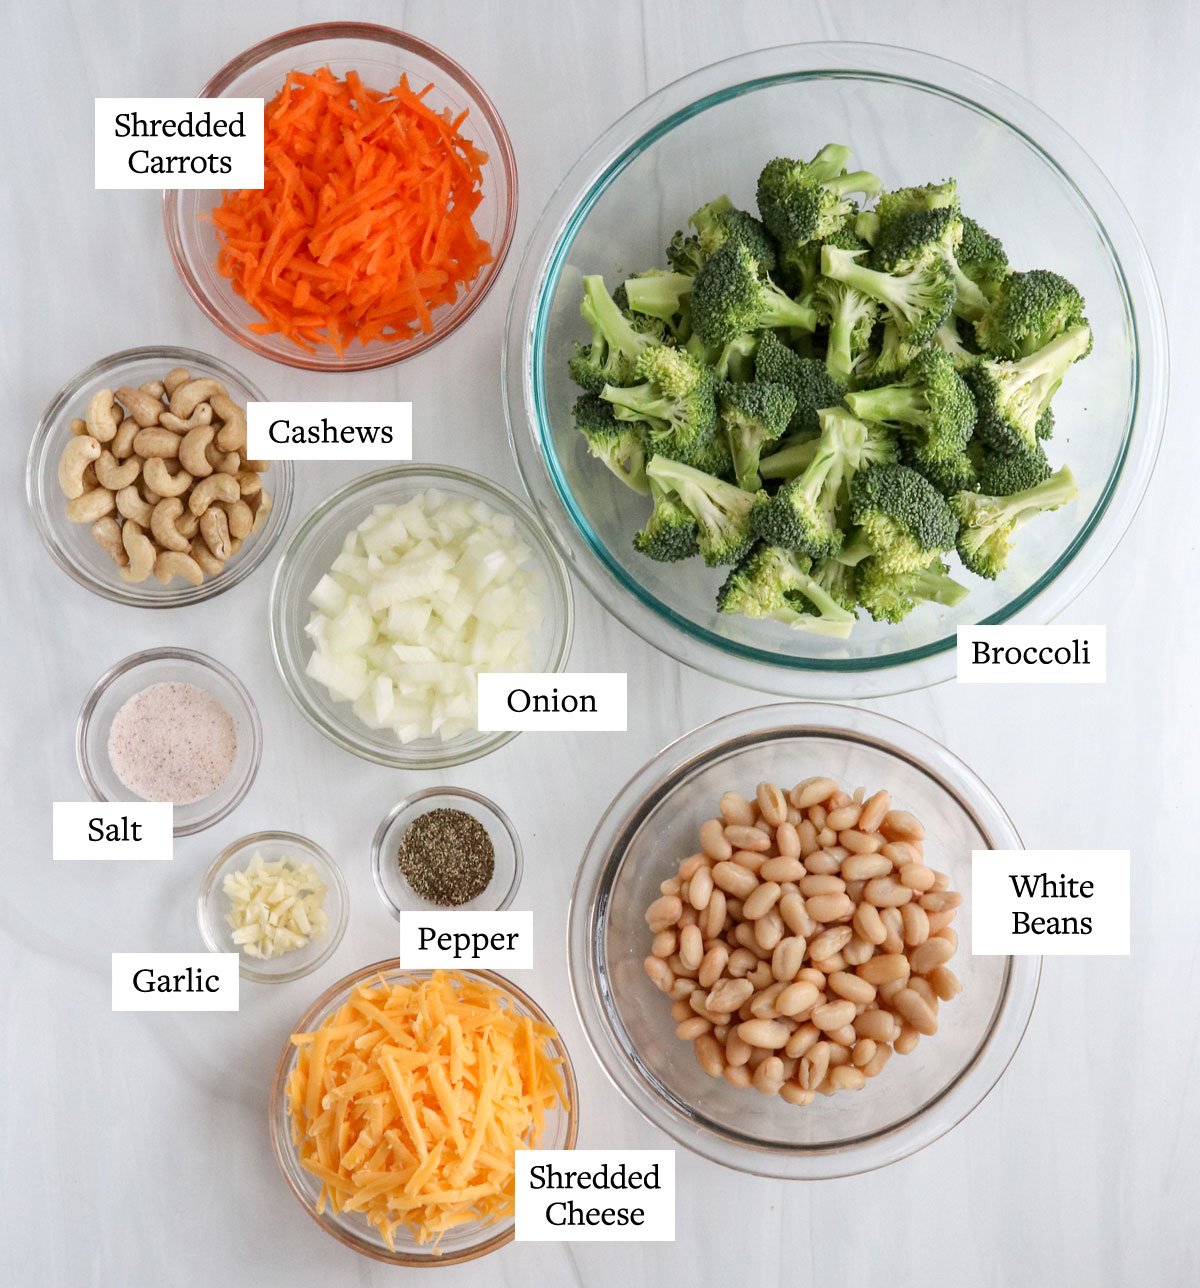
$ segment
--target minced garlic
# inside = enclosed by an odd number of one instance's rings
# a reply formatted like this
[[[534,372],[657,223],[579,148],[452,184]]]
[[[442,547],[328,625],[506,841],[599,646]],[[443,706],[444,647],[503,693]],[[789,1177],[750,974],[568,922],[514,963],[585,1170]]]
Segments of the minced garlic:
[[[286,857],[266,861],[256,851],[247,868],[224,876],[223,889],[231,904],[226,919],[232,930],[232,939],[248,957],[267,959],[304,947],[314,938],[324,938],[329,923],[323,907],[326,888],[311,864]]]

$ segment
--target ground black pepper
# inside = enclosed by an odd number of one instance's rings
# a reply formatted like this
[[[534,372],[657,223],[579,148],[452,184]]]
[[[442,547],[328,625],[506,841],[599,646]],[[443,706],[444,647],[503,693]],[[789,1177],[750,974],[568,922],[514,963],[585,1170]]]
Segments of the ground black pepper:
[[[467,903],[485,890],[493,876],[495,853],[491,839],[482,824],[464,811],[451,808],[437,808],[420,815],[408,826],[401,840],[398,857],[401,873],[417,895],[441,906],[452,907]]]

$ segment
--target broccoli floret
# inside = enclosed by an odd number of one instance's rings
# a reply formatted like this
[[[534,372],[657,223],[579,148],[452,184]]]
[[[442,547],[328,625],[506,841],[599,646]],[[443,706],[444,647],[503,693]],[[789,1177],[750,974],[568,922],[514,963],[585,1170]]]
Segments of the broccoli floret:
[[[827,558],[813,562],[811,574],[821,588],[836,603],[853,614],[858,603],[858,573],[856,564],[847,564],[839,558]]]
[[[706,345],[719,345],[742,333],[773,327],[796,327],[812,331],[817,323],[814,309],[789,298],[767,278],[760,277],[753,255],[743,243],[729,241],[705,261],[695,276],[692,294],[692,321],[695,332]]]
[[[956,495],[951,502],[960,523],[956,547],[963,564],[971,571],[984,578],[993,579],[1006,567],[1010,555],[1012,534],[1019,526],[1038,513],[1055,509],[1076,498],[1078,490],[1070,468],[1063,466],[1043,482],[1033,487],[1005,496],[965,492]]]
[[[584,296],[579,311],[591,330],[591,340],[587,346],[577,344],[568,365],[572,379],[587,391],[597,393],[606,385],[631,384],[636,378],[636,364],[643,351],[661,342],[655,337],[639,331],[623,313],[607,290],[602,276],[590,275],[583,278]]]
[[[813,241],[800,246],[780,247],[778,254],[778,277],[788,293],[795,299],[808,303],[820,280],[820,242]]]
[[[1037,486],[1051,476],[1052,468],[1043,450],[1039,445],[1036,451],[1012,455],[1002,455],[985,450],[979,452],[977,465],[978,491],[991,496],[1005,496]]]
[[[975,334],[980,346],[990,354],[1007,359],[1017,359],[1037,352],[1067,330],[1086,324],[1084,299],[1078,290],[1064,277],[1048,270],[1011,273],[999,286],[990,305],[975,322]]]
[[[884,306],[896,323],[901,339],[918,346],[930,342],[952,311],[955,294],[954,281],[944,256],[932,252],[904,274],[894,275],[869,268],[859,262],[864,252],[845,251],[827,244],[822,249],[822,274],[855,288]]]
[[[897,571],[878,558],[873,557],[865,560],[857,569],[857,590],[859,602],[875,621],[894,623],[901,621],[922,602],[934,602],[954,607],[968,594],[968,589],[950,577],[946,563],[937,557],[930,565],[906,571]]]
[[[986,296],[990,298],[996,288],[1010,273],[1006,252],[1000,241],[968,216],[960,214],[962,222],[962,236],[956,255],[959,266],[966,277],[978,285]]]
[[[712,364],[715,377],[719,380],[742,383],[754,379],[754,360],[759,344],[759,337],[752,333],[746,333],[732,339],[722,346]]]
[[[981,358],[964,373],[977,403],[977,434],[981,441],[993,450],[1006,454],[1034,452],[1038,442],[1038,424],[1070,366],[1090,352],[1092,340],[1090,328],[1085,324],[1068,330],[1034,353],[1015,362]]]
[[[952,253],[961,237],[961,222],[955,207],[940,207],[932,209],[913,209],[888,218],[882,217],[870,259],[871,267],[893,274],[905,273],[934,255],[946,256]]]
[[[899,327],[891,317],[886,317],[881,326],[877,328],[874,339],[877,347],[865,370],[855,374],[856,384],[862,388],[870,388],[878,385],[891,383],[902,377],[912,363],[925,351],[923,345],[913,343],[903,337]]]
[[[831,595],[812,574],[812,561],[787,550],[760,544],[753,547],[730,573],[717,595],[718,610],[723,613],[781,621],[795,628],[838,638],[848,638],[854,624],[855,614]]]
[[[692,277],[680,273],[657,270],[651,270],[626,280],[623,285],[628,307],[635,315],[648,315],[670,323],[690,312],[690,299],[693,283]]]
[[[749,526],[748,517],[756,496],[730,483],[679,462],[656,455],[646,469],[653,488],[672,494],[691,514],[696,521],[698,546],[705,563],[711,566],[735,563],[746,553],[754,539]]]
[[[816,433],[819,429],[817,410],[839,404],[845,392],[845,386],[830,376],[824,363],[813,358],[803,358],[794,353],[772,331],[761,335],[755,357],[755,378],[760,381],[785,385],[795,396],[797,402],[787,429],[789,433],[809,432]]]
[[[714,379],[710,370],[685,350],[668,346],[656,346],[645,351],[636,363],[635,374],[643,383],[624,387],[605,385],[600,396],[613,405],[616,418],[621,421],[646,422],[652,451],[670,449],[676,454],[699,447],[713,435],[717,424]]]
[[[940,554],[953,549],[958,525],[954,512],[944,497],[917,471],[901,464],[880,464],[861,469],[854,475],[851,490],[851,516],[882,564],[895,571],[909,571],[930,565]]]
[[[624,282],[612,292],[613,301],[636,331],[649,336],[659,343],[674,343],[678,337],[674,326],[683,319],[676,319],[670,324],[661,318],[633,312],[630,308]]]
[[[670,243],[666,249],[666,258],[672,271],[693,277],[704,261],[705,256],[700,246],[698,237],[679,230],[674,234]]]
[[[646,475],[646,455],[644,434],[639,426],[621,422],[616,419],[610,405],[595,394],[583,394],[575,402],[573,412],[575,424],[585,439],[589,453],[605,464],[617,478],[634,490],[644,494],[650,490]]]
[[[916,470],[945,497],[949,497],[960,491],[978,490],[977,466],[971,455],[964,450],[947,457],[934,457],[927,454],[921,444],[905,444],[903,455],[904,463]]]
[[[826,366],[831,378],[843,384],[849,380],[860,358],[868,349],[879,310],[878,302],[846,284],[822,276],[817,283],[814,299],[821,319],[828,327],[826,354]],[[857,235],[849,221],[828,240],[831,245],[850,251],[866,251],[870,247]]]
[[[853,210],[847,194],[860,193],[870,198],[879,192],[881,185],[877,177],[865,171],[848,174],[841,173],[849,150],[830,144],[809,162],[780,157],[770,160],[760,173],[757,185],[757,203],[764,225],[784,249],[797,248],[811,241],[830,236]]]
[[[796,403],[795,395],[784,385],[761,382],[727,383],[719,388],[718,397],[719,412],[728,438],[738,486],[749,491],[756,491],[762,486],[757,467],[764,448],[781,438],[786,430]]]
[[[692,513],[671,493],[652,481],[649,488],[653,501],[653,510],[645,525],[634,537],[633,544],[636,550],[650,558],[660,562],[674,562],[689,558],[698,553],[698,525]]]
[[[692,218],[702,253],[706,260],[729,241],[743,244],[754,259],[758,272],[764,276],[774,272],[778,263],[775,245],[765,226],[752,215],[743,210],[731,208],[709,214],[710,207],[705,207]]]
[[[1040,441],[1046,441],[1052,438],[1054,429],[1054,414],[1051,406],[1047,405],[1043,410],[1035,426],[1035,436]]]
[[[957,327],[951,319],[942,324],[934,338],[934,344],[949,356],[957,370],[963,371],[975,361],[977,354],[966,347]]]
[[[876,207],[876,212],[881,225],[912,213],[948,209],[958,211],[957,185],[953,179],[940,184],[912,186],[888,191],[881,194]]]

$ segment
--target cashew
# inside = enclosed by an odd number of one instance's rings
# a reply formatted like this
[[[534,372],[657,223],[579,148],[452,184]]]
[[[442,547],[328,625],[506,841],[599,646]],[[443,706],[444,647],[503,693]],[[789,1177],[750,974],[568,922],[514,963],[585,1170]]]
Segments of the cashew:
[[[217,472],[233,476],[237,475],[241,468],[241,459],[239,453],[235,451],[231,451],[220,456],[215,465]]]
[[[247,503],[240,499],[226,505],[227,517],[229,532],[233,538],[240,539],[250,534],[253,526],[254,518],[253,512]]]
[[[231,537],[226,512],[217,506],[211,506],[200,519],[200,528],[201,534],[214,556],[223,561],[229,558]]]
[[[87,434],[70,438],[64,449],[58,464],[58,482],[63,494],[70,501],[83,495],[85,488],[83,479],[84,471],[89,464],[99,458],[102,450],[100,442],[93,437]]]
[[[243,467],[247,470],[256,473],[263,473],[269,470],[270,464],[269,460],[248,458],[243,463]]]
[[[113,391],[106,389],[101,389],[94,394],[89,402],[86,414],[86,426],[89,434],[102,443],[110,442],[115,436],[119,423],[122,418],[114,402]]]
[[[199,404],[206,401],[211,401],[214,396],[227,394],[225,387],[218,381],[212,378],[196,378],[188,381],[175,389],[170,398],[170,410],[172,414],[186,420]]]
[[[128,413],[143,429],[156,425],[163,410],[163,406],[160,400],[141,390],[129,387],[123,387],[117,390],[117,397]]]
[[[141,473],[142,463],[138,457],[133,457],[119,464],[111,451],[103,450],[96,462],[95,469],[99,484],[115,493],[133,483]]]
[[[143,499],[136,485],[131,485],[120,490],[115,497],[116,507],[122,517],[143,528],[149,528],[153,507]]]
[[[124,567],[130,562],[122,541],[121,525],[110,515],[96,521],[91,528],[92,535],[97,543],[110,557],[118,567]]]
[[[196,478],[205,477],[213,472],[213,467],[206,455],[206,450],[213,438],[215,430],[209,425],[201,425],[187,432],[180,444],[178,454],[183,467]]]
[[[154,491],[146,482],[143,463],[143,474],[138,485],[140,495],[143,501],[151,507],[157,504],[158,501],[162,499],[161,495]]]
[[[189,539],[181,535],[175,528],[175,520],[183,513],[184,505],[177,497],[168,497],[160,501],[153,510],[151,520],[151,534],[160,546],[166,550],[187,551],[190,545]]]
[[[106,488],[96,487],[69,501],[66,508],[67,518],[72,522],[92,524],[97,520],[111,513],[115,507],[115,497],[113,492]]]
[[[122,526],[121,533],[123,545],[129,560],[129,565],[121,570],[122,579],[132,582],[140,582],[145,580],[154,568],[157,555],[156,548],[138,523],[128,519]]]
[[[71,420],[69,425],[70,431],[73,436],[81,436],[87,434],[87,425],[84,419],[76,417]]]
[[[211,424],[213,417],[212,407],[207,403],[201,403],[192,413],[188,419],[182,419],[167,410],[163,412],[160,422],[163,426],[181,434],[185,434],[196,428]]]
[[[156,399],[161,400],[165,391],[165,385],[163,381],[157,380],[142,383],[139,387],[140,392],[146,393],[151,395]]]
[[[181,470],[173,476],[168,471],[166,463],[162,458],[152,457],[146,461],[143,472],[143,476],[148,487],[160,498],[182,496],[192,484],[192,476],[185,471]]]
[[[191,377],[189,370],[183,367],[176,367],[167,373],[163,380],[164,389],[168,399],[182,385],[190,381]]]
[[[196,536],[200,527],[200,518],[185,508],[181,517],[175,523],[176,530],[183,536],[190,540]]]
[[[145,458],[173,458],[177,457],[181,440],[178,434],[160,427],[140,429],[133,441],[134,452]]]
[[[258,474],[250,471],[240,471],[236,477],[241,496],[248,497],[258,494],[261,488],[261,480]]]
[[[222,561],[214,556],[205,541],[201,537],[197,537],[191,542],[190,551],[192,557],[206,574],[214,575],[222,571],[223,565]]]
[[[132,417],[126,417],[121,422],[111,444],[111,450],[114,456],[119,460],[125,459],[134,453],[134,440],[141,428]]]
[[[90,491],[99,486],[100,484],[96,474],[95,463],[91,462],[85,466],[82,476],[82,480],[85,491]]]
[[[223,391],[210,399],[211,406],[223,423],[217,437],[217,445],[223,451],[242,451],[246,443],[246,422],[244,410]]]
[[[272,508],[272,498],[265,488],[260,492],[251,533],[257,533],[263,526]]]
[[[188,503],[190,510],[197,515],[203,515],[210,505],[217,500],[231,502],[238,500],[240,495],[238,482],[229,476],[217,473],[203,479],[193,487]]]
[[[168,550],[158,554],[154,567],[154,574],[157,580],[164,584],[168,583],[177,575],[193,585],[200,585],[204,579],[204,573],[197,561],[189,554]]]

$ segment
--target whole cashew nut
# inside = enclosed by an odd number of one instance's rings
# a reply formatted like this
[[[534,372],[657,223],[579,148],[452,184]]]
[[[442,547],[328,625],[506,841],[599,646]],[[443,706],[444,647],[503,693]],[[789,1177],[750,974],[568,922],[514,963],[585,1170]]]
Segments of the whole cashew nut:
[[[189,369],[182,367],[176,367],[167,373],[162,382],[166,394],[169,399],[179,387],[191,380]]]
[[[263,526],[272,509],[272,498],[265,488],[260,492],[251,533],[257,533]]]
[[[258,474],[247,469],[239,472],[236,477],[241,497],[251,497],[257,495],[261,488],[261,480]]]
[[[179,460],[185,469],[196,478],[206,477],[213,472],[213,466],[207,458],[206,451],[214,436],[215,432],[211,425],[201,425],[187,432],[180,444],[178,451]]]
[[[191,542],[190,553],[192,557],[206,574],[214,575],[220,572],[223,567],[222,561],[214,556],[204,539],[198,536]]]
[[[145,458],[177,458],[181,439],[175,432],[159,427],[140,429],[133,440],[134,452]]]
[[[226,507],[228,526],[231,536],[236,539],[241,539],[249,535],[252,529],[254,520],[254,514],[249,505],[239,498],[236,502],[229,503]]]
[[[175,523],[176,530],[183,536],[190,540],[198,535],[200,524],[200,518],[194,514],[189,509],[185,508],[181,516]]]
[[[70,431],[73,436],[81,436],[87,434],[87,428],[86,421],[82,418],[76,417],[71,419],[69,426]]]
[[[85,489],[84,472],[88,465],[99,458],[103,449],[99,441],[88,434],[71,438],[66,445],[60,458],[57,472],[60,489],[68,500],[73,500],[83,495]]]
[[[113,492],[103,487],[96,487],[69,501],[66,508],[67,518],[72,522],[93,524],[97,520],[111,513],[115,508],[115,497]]]
[[[210,404],[206,402],[196,407],[188,419],[182,419],[167,411],[162,412],[160,424],[178,433],[185,434],[196,428],[212,424],[213,410]]]
[[[180,418],[186,420],[200,403],[211,400],[215,395],[224,395],[228,392],[220,382],[212,378],[197,378],[189,381],[177,387],[171,395],[170,402],[170,412]]]
[[[143,499],[136,485],[131,485],[120,490],[115,496],[116,508],[123,518],[142,528],[149,528],[153,507]]]
[[[155,562],[154,573],[157,580],[164,584],[169,583],[176,575],[194,585],[200,585],[204,579],[203,569],[189,554],[171,550],[160,552]]]
[[[182,496],[192,484],[192,476],[182,469],[173,476],[168,472],[165,461],[159,457],[147,458],[143,471],[143,477],[148,487],[160,498]]]
[[[115,493],[133,483],[141,474],[142,462],[137,456],[133,457],[120,464],[111,451],[103,450],[95,464],[96,475],[99,484]]]
[[[242,451],[246,443],[246,420],[244,412],[223,390],[221,394],[213,395],[210,401],[212,407],[223,423],[217,435],[217,445],[223,452]]]
[[[132,417],[126,417],[121,422],[110,446],[113,455],[119,460],[123,460],[130,456],[134,453],[134,440],[141,428]]]
[[[121,526],[113,516],[106,516],[96,521],[91,528],[92,534],[97,543],[110,557],[118,567],[124,567],[130,562],[123,544]]]
[[[141,426],[145,428],[156,425],[163,410],[161,400],[139,389],[128,387],[120,387],[116,396],[127,412]]]
[[[100,389],[93,395],[88,405],[85,421],[88,433],[99,442],[104,443],[112,441],[122,418],[118,409],[115,405],[113,391],[106,389]]]
[[[188,503],[192,513],[202,516],[211,504],[215,501],[233,502],[239,499],[240,491],[238,481],[225,474],[216,473],[200,481],[192,490]]]
[[[211,506],[200,519],[200,530],[204,540],[215,557],[223,561],[229,558],[231,541],[227,514],[218,506]]]
[[[128,566],[121,570],[122,579],[132,582],[140,582],[145,580],[154,568],[156,562],[157,552],[153,542],[148,538],[140,525],[132,520],[127,520],[121,527],[122,542],[129,561]]]
[[[165,385],[163,381],[159,380],[154,380],[143,383],[139,387],[140,392],[146,393],[151,395],[156,399],[161,400],[165,391]]]
[[[153,509],[150,525],[151,534],[161,547],[167,550],[188,551],[191,541],[176,530],[175,521],[184,511],[183,503],[176,496],[162,499]]]

